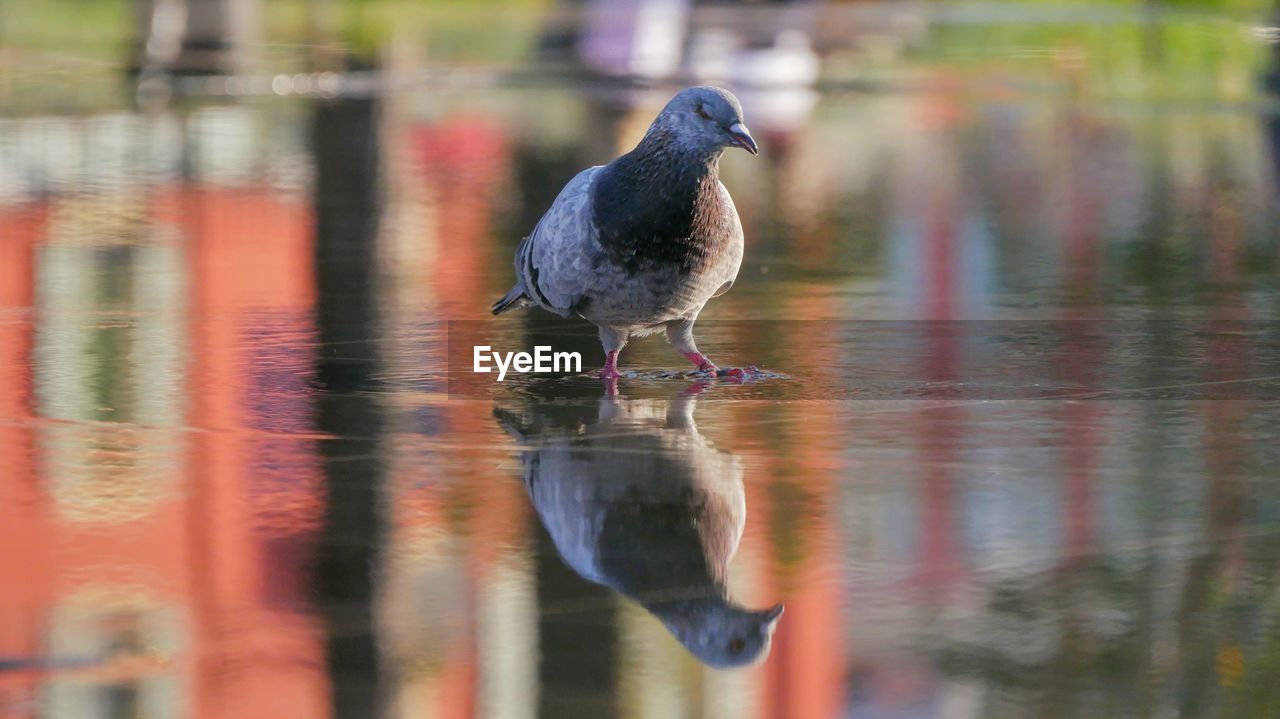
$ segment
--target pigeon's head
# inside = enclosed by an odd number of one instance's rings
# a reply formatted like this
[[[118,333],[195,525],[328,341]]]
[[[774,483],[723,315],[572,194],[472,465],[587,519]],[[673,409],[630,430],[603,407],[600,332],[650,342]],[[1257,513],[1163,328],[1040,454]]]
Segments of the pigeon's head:
[[[717,153],[727,147],[741,147],[754,155],[758,153],[758,148],[743,120],[741,106],[736,97],[726,90],[709,86],[700,86],[683,90],[670,100],[651,127],[650,132],[659,131],[675,138],[676,143],[687,149],[702,153]]]
[[[768,656],[774,631],[785,607],[780,603],[767,610],[749,610],[725,601],[708,611],[698,613],[696,617],[677,618],[659,615],[678,640],[702,662],[717,668],[731,668],[752,665]]]

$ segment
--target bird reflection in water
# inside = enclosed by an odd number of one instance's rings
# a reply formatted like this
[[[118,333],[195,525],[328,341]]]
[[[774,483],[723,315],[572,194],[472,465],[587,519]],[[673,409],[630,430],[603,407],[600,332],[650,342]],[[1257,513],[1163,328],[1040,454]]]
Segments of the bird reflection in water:
[[[781,604],[762,610],[747,609],[730,598],[726,584],[728,565],[742,537],[746,515],[742,465],[736,456],[714,448],[699,432],[693,420],[697,386],[672,400],[644,400],[605,396],[596,403],[561,404],[547,403],[494,409],[499,422],[527,449],[522,456],[524,483],[538,515],[565,562],[583,578],[617,591],[648,609],[696,658],[714,667],[726,668],[750,665],[767,657],[774,629],[784,610]]]

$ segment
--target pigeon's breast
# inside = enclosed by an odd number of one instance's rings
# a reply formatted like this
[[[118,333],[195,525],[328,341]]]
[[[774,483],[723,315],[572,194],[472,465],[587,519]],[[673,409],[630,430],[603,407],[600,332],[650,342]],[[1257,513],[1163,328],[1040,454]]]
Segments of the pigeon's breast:
[[[697,273],[712,264],[735,240],[735,229],[740,239],[736,213],[731,200],[713,170],[668,171],[642,174],[639,178],[624,168],[606,167],[592,187],[591,210],[598,241],[610,262],[631,275],[668,267],[684,274]]]
[[[643,183],[619,180],[617,174],[603,173],[593,188],[592,213],[601,252],[595,271],[617,277],[607,292],[594,297],[585,315],[590,319],[633,321],[637,324],[665,322],[697,311],[724,283],[734,278],[742,257],[743,234],[733,201],[713,171],[686,177],[677,173]]]

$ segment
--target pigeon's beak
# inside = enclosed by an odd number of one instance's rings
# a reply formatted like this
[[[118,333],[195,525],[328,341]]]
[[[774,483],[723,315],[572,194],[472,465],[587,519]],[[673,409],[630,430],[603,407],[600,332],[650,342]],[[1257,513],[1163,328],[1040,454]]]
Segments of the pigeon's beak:
[[[770,633],[776,625],[778,620],[784,614],[785,606],[780,603],[765,611],[765,620],[768,624]]]
[[[745,125],[741,123],[735,123],[727,128],[728,133],[732,139],[733,144],[746,150],[753,155],[758,155],[758,147]]]

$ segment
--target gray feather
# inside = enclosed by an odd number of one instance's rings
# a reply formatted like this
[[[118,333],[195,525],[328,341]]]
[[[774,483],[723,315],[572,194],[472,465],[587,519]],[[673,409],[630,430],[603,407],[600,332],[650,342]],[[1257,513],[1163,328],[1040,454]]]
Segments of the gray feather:
[[[516,273],[525,294],[535,303],[545,309],[566,317],[572,314],[591,286],[591,263],[600,253],[590,218],[589,193],[592,178],[601,168],[597,166],[580,172],[561,192],[530,235],[518,249],[516,259]]]

